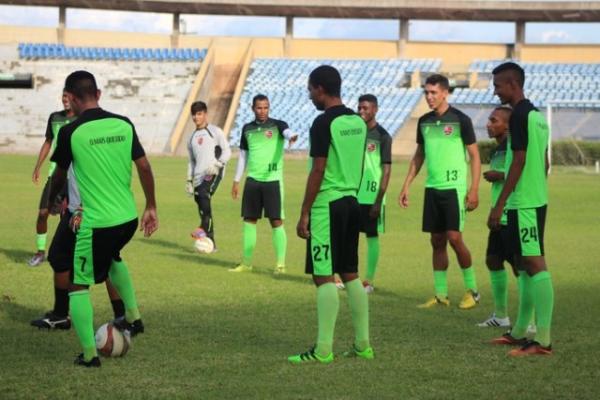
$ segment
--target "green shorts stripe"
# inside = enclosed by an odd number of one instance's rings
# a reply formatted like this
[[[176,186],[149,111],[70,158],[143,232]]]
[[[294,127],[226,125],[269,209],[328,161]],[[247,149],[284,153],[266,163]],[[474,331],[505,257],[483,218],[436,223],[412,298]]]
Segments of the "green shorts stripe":
[[[81,227],[77,233],[75,247],[73,267],[73,283],[81,285],[91,285],[95,284],[94,264],[93,253],[93,229],[88,227]]]
[[[329,207],[313,207],[310,216],[310,238],[308,242],[307,256],[311,257],[312,267],[312,275],[327,276],[334,274],[331,252],[331,236],[330,213]]]

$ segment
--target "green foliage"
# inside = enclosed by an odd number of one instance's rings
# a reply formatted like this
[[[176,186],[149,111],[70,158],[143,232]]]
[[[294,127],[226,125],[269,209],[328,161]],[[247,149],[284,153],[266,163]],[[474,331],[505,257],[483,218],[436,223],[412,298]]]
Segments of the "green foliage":
[[[184,193],[186,162],[183,158],[150,158],[156,178],[160,229],[150,240],[138,233],[121,254],[130,267],[147,332],[135,338],[130,352],[122,359],[102,359],[102,369],[92,371],[74,367],[71,362],[80,351],[75,332],[41,332],[30,327],[28,322],[52,307],[52,274],[48,264],[32,269],[24,264],[34,247],[34,229],[41,186],[33,186],[29,178],[35,157],[1,155],[0,174],[5,198],[0,207],[0,399],[122,398],[135,399],[465,399],[542,398],[599,399],[596,347],[599,327],[592,311],[600,301],[598,265],[600,232],[594,224],[600,199],[600,176],[557,166],[550,176],[550,199],[546,236],[546,254],[556,293],[553,336],[555,353],[552,357],[514,360],[506,356],[508,348],[488,345],[489,339],[504,333],[499,329],[475,327],[493,311],[488,276],[484,262],[488,231],[485,224],[489,207],[489,186],[482,181],[479,209],[467,215],[465,242],[471,251],[483,300],[478,308],[463,312],[456,307],[464,292],[461,274],[450,249],[449,289],[452,306],[447,309],[422,310],[414,307],[433,293],[429,237],[420,231],[425,170],[411,186],[410,208],[402,211],[395,202],[407,168],[407,162],[394,162],[386,210],[386,233],[381,236],[381,260],[370,301],[372,342],[377,356],[372,362],[340,357],[353,341],[352,325],[344,291],[340,293],[340,311],[336,327],[335,360],[331,365],[289,366],[286,356],[310,348],[316,339],[315,290],[310,278],[303,273],[305,242],[296,237],[295,229],[306,178],[306,160],[287,160],[285,174],[289,274],[276,278],[272,273],[275,258],[271,243],[271,230],[266,221],[259,222],[253,274],[237,274],[226,271],[241,258],[240,202],[230,198],[233,160],[213,202],[218,253],[208,256],[196,253],[188,234],[198,224],[197,206]],[[96,328],[113,317],[104,287],[92,287]],[[511,319],[516,313],[516,282],[511,279],[509,301]],[[134,188],[140,211],[144,200],[135,177]],[[364,274],[365,242],[361,237],[361,270]],[[56,226],[57,218],[50,218],[50,238]]]

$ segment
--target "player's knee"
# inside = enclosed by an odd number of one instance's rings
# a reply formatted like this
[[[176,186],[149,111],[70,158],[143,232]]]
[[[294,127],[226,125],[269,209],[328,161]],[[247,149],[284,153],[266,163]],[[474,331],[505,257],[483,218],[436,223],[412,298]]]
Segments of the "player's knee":
[[[452,248],[455,249],[463,246],[463,242],[461,233],[456,233],[452,232],[454,233],[450,233],[447,235],[447,239]]]
[[[494,256],[487,256],[486,259],[486,264],[487,268],[491,271],[499,271],[504,269],[503,263],[502,262],[498,257]]]
[[[279,219],[271,219],[270,222],[272,228],[276,228],[283,225],[283,220]]]
[[[447,238],[443,235],[439,235],[435,234],[431,236],[431,240],[430,241],[433,248],[434,249],[442,249],[446,247],[447,243]]]

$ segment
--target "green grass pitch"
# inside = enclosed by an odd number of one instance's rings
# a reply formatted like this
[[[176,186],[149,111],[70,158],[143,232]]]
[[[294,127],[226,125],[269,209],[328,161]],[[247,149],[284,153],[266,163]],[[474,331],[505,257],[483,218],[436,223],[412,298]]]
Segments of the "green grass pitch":
[[[464,237],[472,253],[482,296],[480,307],[464,312],[456,307],[463,293],[462,278],[452,253],[449,274],[451,309],[420,310],[414,306],[432,294],[431,254],[427,235],[420,232],[423,186],[423,175],[413,183],[410,209],[402,210],[395,204],[407,167],[406,161],[394,162],[387,207],[387,231],[382,237],[382,248],[375,293],[370,296],[372,342],[377,354],[374,362],[339,358],[331,365],[288,366],[286,356],[309,348],[316,338],[315,289],[304,273],[304,242],[296,237],[295,230],[307,172],[306,160],[286,160],[285,180],[288,245],[287,276],[273,277],[274,258],[268,222],[260,221],[253,274],[232,274],[226,270],[239,261],[241,236],[240,201],[230,199],[233,161],[213,201],[218,253],[208,256],[195,253],[189,234],[198,221],[195,203],[184,194],[186,160],[180,158],[151,158],[156,180],[160,229],[150,240],[137,234],[123,253],[130,267],[147,332],[134,340],[132,349],[123,359],[103,359],[102,369],[92,371],[71,366],[74,356],[80,351],[75,332],[46,332],[30,328],[29,321],[51,308],[53,296],[49,264],[33,269],[24,264],[34,247],[34,227],[41,186],[34,186],[29,178],[35,161],[31,156],[0,155],[0,180],[2,188],[0,243],[0,398],[82,398],[315,399],[491,399],[514,398],[599,399],[598,379],[600,256],[600,176],[578,170],[555,168],[550,178],[550,198],[546,235],[547,259],[554,281],[556,303],[553,334],[554,356],[512,360],[506,356],[507,348],[485,344],[502,330],[476,327],[491,311],[490,281],[483,261],[487,237],[485,222],[489,208],[489,185],[482,181],[479,208],[468,216]],[[340,353],[351,345],[353,333],[345,292],[341,294],[334,352]],[[92,289],[96,328],[113,316],[104,286]],[[516,281],[510,279],[509,312],[514,319],[516,308]],[[134,187],[140,211],[144,200],[135,176]],[[49,226],[50,239],[58,220],[53,216]],[[364,272],[364,244],[361,240],[361,265]]]

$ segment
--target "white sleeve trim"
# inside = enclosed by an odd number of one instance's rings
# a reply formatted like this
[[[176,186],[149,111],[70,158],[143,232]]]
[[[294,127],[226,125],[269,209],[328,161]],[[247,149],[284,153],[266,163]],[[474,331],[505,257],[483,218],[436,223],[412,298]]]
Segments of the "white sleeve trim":
[[[283,137],[287,140],[291,139],[293,137],[298,135],[298,134],[294,132],[293,132],[289,127],[282,132]]]
[[[245,150],[240,150],[240,152],[236,171],[234,179],[234,182],[240,182],[241,179],[245,170],[247,161],[247,151]]]

